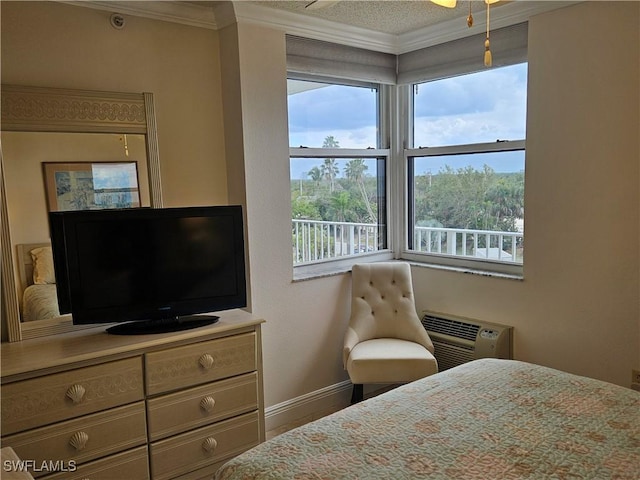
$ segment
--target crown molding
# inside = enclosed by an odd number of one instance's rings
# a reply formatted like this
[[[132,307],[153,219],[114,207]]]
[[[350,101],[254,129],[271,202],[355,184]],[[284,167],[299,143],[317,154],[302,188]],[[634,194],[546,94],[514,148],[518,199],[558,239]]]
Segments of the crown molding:
[[[218,27],[213,9],[207,5],[199,5],[192,3],[173,1],[151,1],[87,0],[58,0],[58,2],[67,4],[117,13],[188,25],[197,27],[217,30]]]
[[[99,0],[93,1],[63,0],[62,3],[149,18],[217,30],[236,23],[247,23],[279,30],[288,34],[352,46],[385,53],[400,54],[477,34],[486,28],[486,15],[476,15],[474,27],[470,29],[466,25],[466,18],[455,19],[414,31],[399,35],[388,34],[283,10],[270,8],[244,1],[202,2],[202,6],[194,2],[170,1],[119,1]],[[527,21],[531,16],[575,4],[581,1],[570,1],[541,0],[537,1],[512,1],[499,7],[494,7],[491,12],[491,28],[495,29]]]
[[[236,21],[262,25],[283,31],[288,34],[352,46],[387,53],[396,53],[397,47],[397,36],[380,32],[375,32],[364,28],[342,24],[319,18],[261,6],[241,1],[232,2],[236,15]]]
[[[399,49],[393,53],[400,54],[455,40],[483,32],[486,28],[486,15],[474,15],[474,24],[472,28],[467,27],[465,18],[454,19],[418,30],[399,35],[397,43]],[[491,30],[517,24],[528,20],[535,15],[582,2],[580,1],[550,1],[513,1],[498,8],[494,7],[491,11],[490,24]]]

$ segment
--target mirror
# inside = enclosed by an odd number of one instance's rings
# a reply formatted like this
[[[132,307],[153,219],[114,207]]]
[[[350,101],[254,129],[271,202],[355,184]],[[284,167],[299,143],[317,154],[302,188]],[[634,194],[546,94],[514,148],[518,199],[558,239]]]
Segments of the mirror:
[[[52,316],[41,314],[35,321],[23,321],[21,303],[23,293],[33,276],[30,250],[48,242],[48,210],[87,208],[86,179],[92,186],[90,208],[108,208],[116,199],[119,205],[162,207],[159,162],[153,96],[149,93],[136,94],[55,89],[2,85],[2,153],[0,175],[2,194],[1,212],[2,268],[2,310],[7,320],[8,338],[10,342],[69,331],[83,327],[74,326],[70,315]],[[111,185],[108,192],[95,186],[105,175],[112,179],[117,177],[122,184]],[[129,180],[120,179],[125,171]],[[54,283],[47,280],[38,283]]]

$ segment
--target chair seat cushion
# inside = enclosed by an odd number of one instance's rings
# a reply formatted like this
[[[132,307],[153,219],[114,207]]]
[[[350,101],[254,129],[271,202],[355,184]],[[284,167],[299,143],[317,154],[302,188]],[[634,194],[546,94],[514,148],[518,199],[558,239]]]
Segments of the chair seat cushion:
[[[425,347],[417,343],[393,338],[379,338],[361,342],[355,345],[351,351],[347,363],[347,370],[353,384],[382,383],[406,383],[437,373],[438,368],[436,359]]]

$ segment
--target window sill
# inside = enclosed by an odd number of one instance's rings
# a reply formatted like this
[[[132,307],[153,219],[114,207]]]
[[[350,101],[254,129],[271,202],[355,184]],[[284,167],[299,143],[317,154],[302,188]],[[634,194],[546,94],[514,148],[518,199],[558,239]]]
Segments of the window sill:
[[[405,262],[411,265],[412,267],[423,268],[488,277],[510,280],[523,281],[525,277],[520,273],[514,273],[500,272],[474,267],[449,265],[404,258],[399,259],[395,259],[390,251],[378,252],[377,253],[322,262],[293,267],[293,283],[341,275],[350,272],[354,264],[396,260]]]
[[[393,254],[389,251],[366,254],[357,256],[297,266],[293,267],[293,282],[297,282],[340,275],[351,271],[353,265],[360,263],[370,263],[380,261],[388,261],[393,259]]]
[[[408,250],[404,250],[400,256],[401,259],[410,263],[414,266],[482,276],[515,280],[524,280],[523,264],[504,262],[441,254],[434,254],[423,252],[417,252]]]
[[[424,268],[447,271],[480,276],[497,278],[510,280],[523,281],[524,277],[522,274],[506,273],[488,270],[484,270],[477,268],[454,266],[420,262],[413,260],[404,260],[413,267]]]

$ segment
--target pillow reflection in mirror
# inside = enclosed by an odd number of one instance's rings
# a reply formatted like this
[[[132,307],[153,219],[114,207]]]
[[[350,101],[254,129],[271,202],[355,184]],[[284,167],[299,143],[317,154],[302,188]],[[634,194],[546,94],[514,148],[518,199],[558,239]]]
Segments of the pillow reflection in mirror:
[[[36,248],[30,251],[33,262],[33,280],[34,284],[54,284],[56,283],[52,252],[52,248],[50,247],[42,247]]]
[[[56,284],[39,284],[37,285],[31,285],[24,291],[23,302],[22,321],[27,322],[37,320],[41,320],[59,317],[60,315],[57,299]]]

